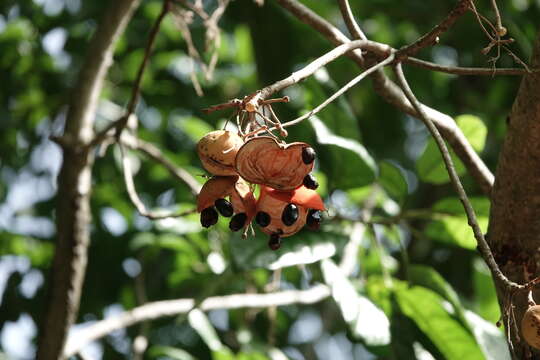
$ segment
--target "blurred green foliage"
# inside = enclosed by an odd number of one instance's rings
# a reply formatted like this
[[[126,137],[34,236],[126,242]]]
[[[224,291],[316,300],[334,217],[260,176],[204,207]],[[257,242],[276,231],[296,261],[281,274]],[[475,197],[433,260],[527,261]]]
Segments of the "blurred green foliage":
[[[316,173],[328,210],[320,232],[304,231],[284,241],[281,251],[270,252],[261,233],[246,240],[230,233],[224,219],[208,231],[200,227],[197,215],[157,221],[141,218],[129,201],[121,175],[118,150],[113,147],[94,161],[93,178],[91,241],[88,266],[77,323],[96,321],[116,309],[128,309],[146,301],[267,291],[277,269],[283,289],[303,289],[323,281],[332,287],[332,297],[313,305],[292,305],[278,308],[276,316],[256,308],[198,313],[157,320],[104,338],[94,350],[105,359],[131,358],[131,341],[141,332],[149,337],[148,359],[283,359],[325,359],[340,352],[344,359],[424,359],[430,354],[437,359],[508,359],[503,334],[493,326],[500,314],[491,277],[475,251],[476,244],[434,144],[420,122],[401,113],[377,96],[367,79],[311,119],[289,129],[288,141],[304,141],[312,144],[318,155]],[[30,315],[30,328],[42,319],[54,244],[55,192],[61,152],[48,136],[61,133],[71,90],[87,53],[87,44],[109,2],[56,0],[0,1],[0,279],[0,351],[17,358],[32,358],[36,333],[20,324]],[[204,173],[193,147],[204,133],[222,127],[230,115],[227,111],[204,114],[201,109],[245,95],[286,76],[332,48],[324,38],[268,0],[262,8],[250,0],[232,1],[222,20],[218,65],[212,79],[206,79],[188,55],[186,42],[170,16],[164,21],[142,84],[142,98],[136,110],[139,121],[138,136],[157,145],[170,160],[205,182]],[[406,66],[405,71],[418,97],[425,103],[452,116],[489,167],[494,170],[505,130],[505,120],[519,84],[519,77],[458,77]],[[353,11],[369,38],[400,48],[431,29],[448,12],[454,2],[397,1],[350,1]],[[102,94],[95,124],[98,129],[115,120],[127,104],[148,32],[162,5],[159,0],[144,0],[122,36]],[[306,81],[285,91],[292,102],[274,106],[282,121],[294,118],[318,105],[360,71],[349,59],[342,57]],[[135,183],[144,202],[150,208],[180,210],[192,209],[195,200],[185,185],[173,179],[163,167],[136,153],[130,153],[136,170]],[[440,39],[440,43],[419,53],[420,58],[450,65],[489,66],[480,51],[488,42],[471,13],[465,15]],[[499,2],[505,23],[516,42],[511,49],[523,59],[528,59],[536,33],[540,3],[522,0]],[[453,156],[484,230],[489,217],[489,203],[455,157]],[[358,265],[350,278],[336,266],[350,237],[359,236]],[[335,1],[307,0],[303,3],[344,30]],[[358,236],[354,225],[366,203],[374,203],[373,224]],[[198,19],[191,26],[196,47],[203,53],[205,25]],[[17,352],[8,339],[23,338],[28,350]],[[197,97],[190,77],[193,70],[205,93]],[[498,61],[500,67],[516,66],[508,55]],[[493,15],[486,2],[477,6],[488,18]],[[500,345],[496,352],[485,343],[489,340]]]

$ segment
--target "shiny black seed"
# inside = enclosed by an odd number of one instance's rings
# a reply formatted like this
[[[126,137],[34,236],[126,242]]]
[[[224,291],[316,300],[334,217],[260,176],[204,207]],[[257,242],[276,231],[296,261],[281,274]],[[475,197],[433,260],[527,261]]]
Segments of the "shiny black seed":
[[[298,218],[299,214],[298,209],[296,205],[292,203],[287,205],[284,209],[281,217],[282,221],[286,226],[290,226],[294,224]]]
[[[305,165],[310,164],[315,160],[316,154],[313,148],[309,147],[304,147],[302,150],[302,159]]]
[[[279,235],[280,234],[272,234],[269,239],[268,244],[269,248],[274,251],[279,249],[281,245],[281,239]]]
[[[320,211],[314,209],[310,209],[308,212],[307,216],[306,221],[307,226],[312,230],[319,230],[321,221],[322,220]]]
[[[256,214],[255,221],[259,226],[264,227],[268,226],[270,224],[271,220],[271,219],[269,214],[265,212],[260,211]]]
[[[220,214],[225,217],[231,217],[234,213],[232,204],[228,201],[224,199],[221,198],[216,200],[214,204]]]
[[[246,213],[239,213],[235,215],[234,215],[231,220],[229,224],[229,228],[233,231],[237,231],[243,228],[246,222],[247,218],[247,217]]]
[[[208,207],[201,212],[200,219],[201,225],[206,228],[216,224],[218,220],[218,214],[214,207]]]
[[[318,188],[319,185],[317,181],[313,175],[311,174],[309,174],[305,176],[303,180],[303,184],[306,188],[314,190]]]

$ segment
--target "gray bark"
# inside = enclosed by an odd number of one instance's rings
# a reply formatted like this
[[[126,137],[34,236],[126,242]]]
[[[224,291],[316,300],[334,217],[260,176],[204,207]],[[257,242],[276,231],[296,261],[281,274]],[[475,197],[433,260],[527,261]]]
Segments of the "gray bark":
[[[496,260],[504,274],[511,280],[522,284],[540,274],[540,254],[537,250],[540,246],[540,73],[536,72],[524,76],[508,119],[507,133],[499,159],[492,196],[492,202],[488,235],[488,239]],[[520,341],[516,331],[520,326],[520,321],[527,308],[526,293],[514,294],[512,301],[518,326],[510,326],[511,340],[515,349],[514,359],[525,358],[527,351],[526,343]],[[508,307],[508,296],[502,284],[496,284],[503,314]],[[540,33],[530,63],[531,68],[540,68]]]
[[[58,190],[56,214],[57,236],[48,292],[48,301],[45,315],[42,321],[37,354],[37,359],[64,359],[62,353],[68,331],[77,316],[87,260],[87,249],[89,241],[89,224],[91,216],[89,204],[93,158],[91,150],[87,145],[93,137],[93,121],[98,100],[105,76],[112,62],[112,55],[117,40],[124,30],[140,0],[118,0],[113,2],[98,26],[89,47],[86,60],[82,67],[76,87],[73,92],[66,120],[65,132],[62,138],[63,150],[63,163],[58,179]]]

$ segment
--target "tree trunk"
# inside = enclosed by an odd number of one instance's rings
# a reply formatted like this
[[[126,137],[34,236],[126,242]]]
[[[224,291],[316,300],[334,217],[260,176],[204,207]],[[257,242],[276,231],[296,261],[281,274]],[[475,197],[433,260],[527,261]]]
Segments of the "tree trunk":
[[[56,208],[57,237],[54,257],[50,277],[47,308],[41,325],[37,358],[54,360],[63,358],[62,353],[68,331],[75,320],[78,312],[82,285],[87,263],[87,250],[89,239],[90,206],[89,202],[93,156],[87,145],[93,137],[93,122],[99,96],[105,76],[112,62],[112,54],[117,40],[124,30],[140,0],[119,0],[114,2],[103,18],[94,35],[88,50],[87,57],[79,75],[77,86],[74,90],[66,120],[65,131],[61,142],[63,146],[63,162],[58,181],[57,210]]]
[[[496,260],[504,274],[513,281],[521,283],[540,275],[540,254],[537,250],[540,246],[540,73],[536,72],[527,75],[523,78],[509,117],[507,133],[499,159],[492,199],[488,238]],[[517,322],[516,327],[510,322],[510,339],[515,350],[514,359],[524,359],[528,351],[525,343],[517,332],[522,317],[527,308],[527,294],[523,293],[515,294],[511,301],[515,306],[513,315],[507,313],[509,306],[509,298],[502,284],[496,284],[506,327],[508,324],[508,315]],[[530,63],[530,68],[540,68],[540,33]]]

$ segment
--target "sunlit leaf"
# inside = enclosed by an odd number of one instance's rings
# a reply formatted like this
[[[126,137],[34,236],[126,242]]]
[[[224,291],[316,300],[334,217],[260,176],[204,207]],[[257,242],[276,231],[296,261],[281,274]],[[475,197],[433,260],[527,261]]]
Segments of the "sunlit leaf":
[[[432,209],[441,215],[437,219],[429,223],[425,230],[426,235],[435,240],[451,245],[455,245],[472,250],[476,249],[477,243],[472,230],[468,223],[468,220],[461,204],[457,198],[447,198],[441,200],[435,204]],[[476,211],[478,224],[483,232],[486,232],[489,219],[489,200],[484,198],[471,198],[471,204]]]
[[[396,298],[402,312],[415,322],[416,324],[433,343],[442,354],[449,360],[454,360],[483,359],[483,355],[473,336],[447,311],[443,305],[443,298],[437,294],[427,289],[417,286],[412,287],[395,291]]]
[[[480,118],[476,116],[469,114],[465,114],[456,117],[456,122],[473,148],[478,152],[480,152],[484,149],[487,132],[487,128]]]
[[[426,148],[416,163],[416,169],[422,181],[437,184],[443,184],[449,181],[448,173],[444,164],[442,156],[434,140],[430,139],[427,144]],[[449,149],[453,163],[454,163],[457,174],[460,175],[464,174],[466,170],[461,162],[451,149]]]
[[[449,177],[440,152],[434,140],[430,138],[426,147],[423,153],[417,161],[416,166],[421,179],[424,181],[436,184],[441,184],[449,182]],[[476,151],[482,151],[484,146],[487,133],[487,129],[483,123],[478,117],[471,115],[462,115],[455,118],[458,125],[467,139]],[[466,170],[462,163],[449,147],[449,149],[458,175],[463,175]]]
[[[326,259],[321,262],[321,267],[325,281],[331,288],[334,300],[338,305],[344,319],[349,325],[355,337],[363,340],[367,345],[374,346],[387,345],[390,341],[390,323],[384,312],[377,307],[367,298],[358,294],[353,285],[331,259]]]

